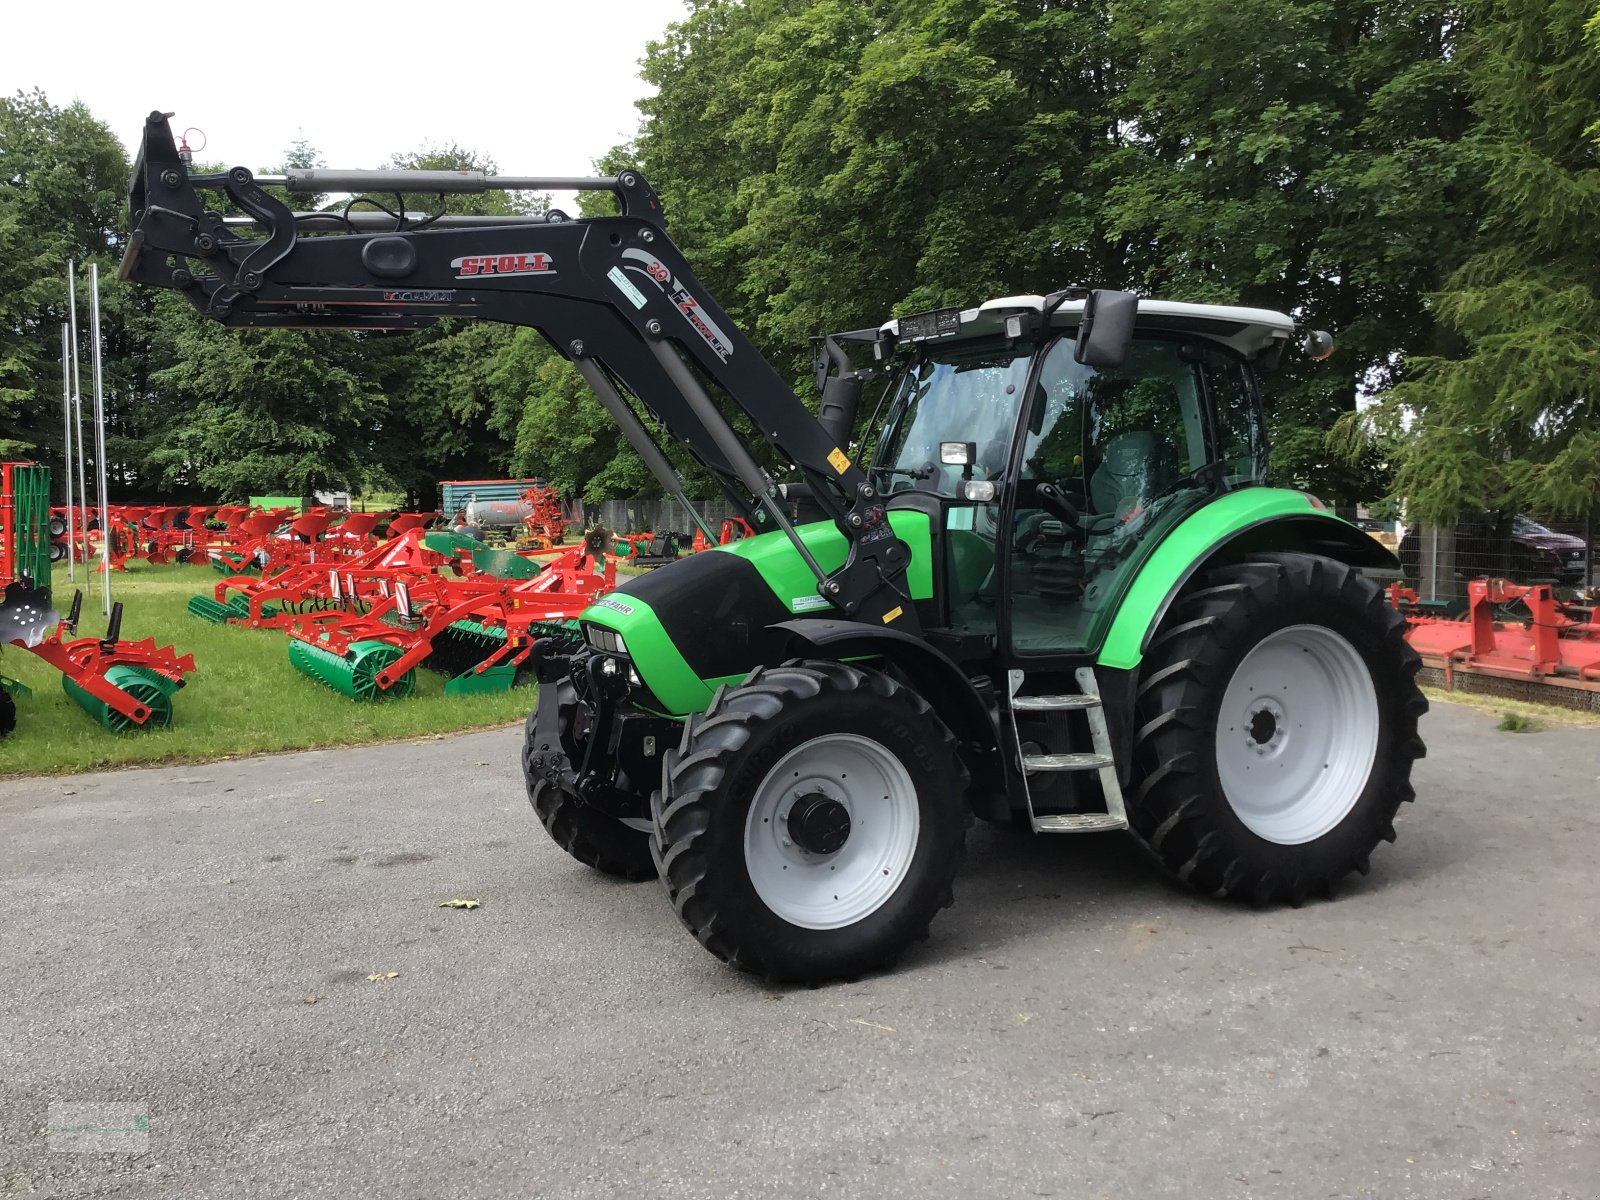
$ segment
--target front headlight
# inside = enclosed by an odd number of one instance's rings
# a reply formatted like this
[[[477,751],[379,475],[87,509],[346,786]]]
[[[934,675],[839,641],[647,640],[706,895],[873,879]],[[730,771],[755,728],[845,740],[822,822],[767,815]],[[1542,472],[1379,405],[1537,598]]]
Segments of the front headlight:
[[[586,639],[591,647],[606,653],[624,655],[628,653],[625,641],[620,634],[600,626],[591,624],[585,626]]]

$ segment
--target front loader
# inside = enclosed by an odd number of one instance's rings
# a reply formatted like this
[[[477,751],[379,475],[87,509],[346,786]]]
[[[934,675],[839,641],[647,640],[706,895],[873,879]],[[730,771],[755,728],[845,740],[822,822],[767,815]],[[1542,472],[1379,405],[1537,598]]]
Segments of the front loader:
[[[530,801],[551,836],[579,861],[624,878],[660,877],[681,920],[714,955],[775,980],[818,982],[892,964],[949,902],[972,817],[1050,835],[1129,830],[1176,876],[1208,894],[1297,904],[1367,866],[1410,791],[1423,701],[1401,621],[1363,572],[1395,570],[1389,553],[1303,492],[1268,485],[1260,380],[1296,341],[1322,354],[1332,343],[1270,310],[1166,302],[1075,288],[902,317],[818,340],[819,412],[805,405],[701,286],[667,234],[658,197],[636,171],[605,179],[491,177],[469,172],[299,170],[259,180],[243,169],[193,176],[160,112],[150,115],[130,190],[132,230],[123,277],[183,292],[201,313],[231,325],[407,329],[448,315],[534,326],[577,368],[670,496],[685,497],[649,426],[688,446],[755,534],[626,581],[582,613],[583,644],[538,643],[534,659],[541,685],[523,756]],[[275,190],[463,194],[499,187],[610,190],[619,215],[581,219],[342,212],[293,213]],[[737,406],[779,463],[765,470],[723,406]],[[882,421],[857,431],[858,402],[869,382],[883,382]],[[196,189],[225,195],[234,216],[203,206]]]

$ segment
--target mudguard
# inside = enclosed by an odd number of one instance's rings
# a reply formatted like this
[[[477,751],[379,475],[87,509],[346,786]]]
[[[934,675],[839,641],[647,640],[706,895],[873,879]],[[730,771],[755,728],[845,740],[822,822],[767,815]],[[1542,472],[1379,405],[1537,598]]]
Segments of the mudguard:
[[[1150,640],[1174,599],[1191,578],[1209,564],[1246,556],[1251,552],[1279,551],[1302,552],[1332,557],[1356,567],[1399,571],[1398,559],[1376,540],[1330,512],[1305,493],[1286,489],[1253,487],[1229,493],[1209,503],[1182,521],[1150,552],[1121,601],[1097,656],[1099,666],[1130,671],[1138,668]]]

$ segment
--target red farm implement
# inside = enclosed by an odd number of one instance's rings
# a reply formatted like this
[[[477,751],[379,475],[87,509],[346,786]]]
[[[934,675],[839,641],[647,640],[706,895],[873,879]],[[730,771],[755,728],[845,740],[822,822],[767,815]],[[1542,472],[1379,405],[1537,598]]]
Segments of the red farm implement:
[[[572,636],[568,624],[598,595],[615,584],[615,566],[604,539],[589,536],[584,544],[561,551],[526,554],[492,549],[469,537],[414,525],[400,536],[340,561],[301,562],[264,577],[238,575],[218,582],[213,595],[192,597],[188,611],[209,621],[280,630],[289,635],[289,658],[298,669],[351,698],[365,700],[410,694],[419,664],[448,675],[447,693],[498,691],[514,686],[536,639]]]
[[[520,544],[531,549],[542,549],[559,545],[565,540],[569,517],[558,494],[553,488],[536,484],[523,491],[522,498],[529,508],[528,515],[522,520],[527,534]]]
[[[742,538],[754,536],[755,530],[748,521],[741,517],[733,517],[722,521],[719,532],[718,545],[727,545]],[[703,532],[696,530],[692,544],[692,549],[697,552],[711,548],[711,544]]]
[[[1466,612],[1456,618],[1429,614],[1412,589],[1397,586],[1390,589],[1391,601],[1408,617],[1407,640],[1423,659],[1424,669],[1435,673],[1443,688],[1498,694],[1600,712],[1600,625],[1596,608],[1561,601],[1550,584],[1518,585],[1500,578],[1469,581]]]
[[[63,620],[51,607],[51,522],[48,467],[9,462],[0,467],[0,582],[5,589],[0,609],[0,642],[20,646],[60,671],[67,695],[110,731],[163,727],[172,720],[172,697],[195,667],[192,655],[178,655],[172,647],[157,647],[151,638],[135,642],[121,640],[122,604],[114,604],[104,638],[76,637],[83,596],[76,593],[68,616]],[[12,687],[5,689],[8,718]]]
[[[539,637],[572,637],[568,624],[615,581],[615,562],[602,551],[579,546],[562,552],[529,578],[516,577],[536,565],[524,557],[500,552],[499,570],[477,569],[462,578],[434,572],[408,578],[361,578],[353,572],[333,573],[336,607],[303,615],[287,623],[291,661],[303,672],[350,697],[363,700],[410,694],[416,666],[423,665],[448,674],[447,695],[510,689]],[[513,574],[506,569],[512,561],[526,565]]]
[[[236,623],[258,628],[286,626],[293,616],[375,597],[385,599],[392,584],[447,570],[458,575],[472,571],[471,552],[479,543],[445,532],[426,533],[418,526],[389,541],[371,545],[363,554],[327,555],[322,562],[305,561],[265,576],[242,574],[228,577],[217,584],[212,597],[194,596],[187,605],[190,613],[215,623]]]

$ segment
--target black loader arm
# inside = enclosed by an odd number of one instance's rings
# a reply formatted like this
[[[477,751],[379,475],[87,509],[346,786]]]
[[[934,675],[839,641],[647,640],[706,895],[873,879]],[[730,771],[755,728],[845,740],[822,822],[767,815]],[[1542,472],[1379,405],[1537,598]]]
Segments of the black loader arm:
[[[424,327],[443,317],[487,320],[536,328],[577,367],[669,492],[682,500],[681,485],[660,453],[643,448],[650,437],[617,392],[623,386],[719,480],[724,490],[762,524],[784,530],[818,578],[818,592],[843,614],[916,634],[917,620],[905,581],[910,552],[889,527],[882,498],[840,445],[846,439],[823,425],[703,288],[664,228],[660,201],[640,174],[628,170],[613,178],[512,177],[453,171],[299,171],[260,179],[241,166],[216,174],[194,174],[173,140],[166,113],[149,116],[129,187],[131,232],[120,270],[123,279],[182,292],[202,314],[230,325],[388,330]],[[303,192],[454,194],[500,189],[608,190],[616,194],[622,214],[579,220],[370,212],[293,212],[269,188]],[[725,392],[780,455],[802,473],[816,500],[847,538],[848,556],[837,570],[824,571],[794,530],[769,477],[701,380]],[[225,215],[202,204],[200,191],[222,192],[240,214]]]

